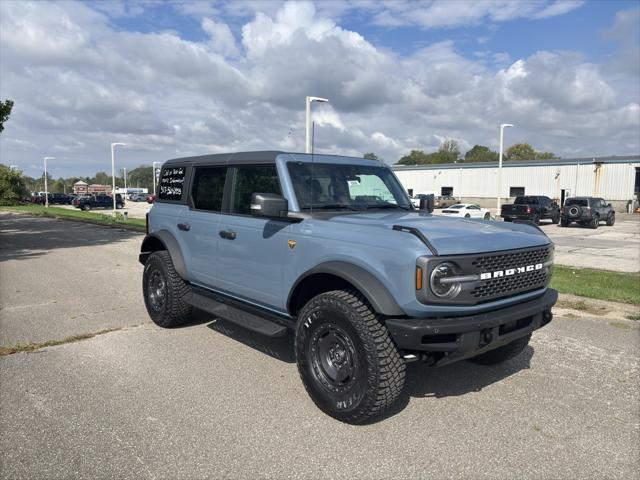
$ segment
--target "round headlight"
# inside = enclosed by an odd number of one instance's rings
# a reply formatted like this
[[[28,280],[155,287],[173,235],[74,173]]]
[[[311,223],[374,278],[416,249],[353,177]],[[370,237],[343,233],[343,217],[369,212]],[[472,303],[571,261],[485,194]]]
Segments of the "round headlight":
[[[447,262],[443,262],[436,266],[433,270],[430,276],[430,286],[431,290],[437,297],[444,298],[451,298],[457,296],[461,289],[461,283],[457,282],[449,282],[444,279],[457,276],[457,269],[454,264]]]

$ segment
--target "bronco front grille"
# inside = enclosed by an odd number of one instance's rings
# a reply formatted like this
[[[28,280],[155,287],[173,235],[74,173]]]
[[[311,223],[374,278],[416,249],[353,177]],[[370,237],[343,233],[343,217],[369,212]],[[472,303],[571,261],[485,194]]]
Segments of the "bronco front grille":
[[[488,271],[511,268],[519,266],[546,262],[549,258],[551,247],[546,247],[535,249],[510,253],[497,254],[477,257],[471,264],[480,271]]]

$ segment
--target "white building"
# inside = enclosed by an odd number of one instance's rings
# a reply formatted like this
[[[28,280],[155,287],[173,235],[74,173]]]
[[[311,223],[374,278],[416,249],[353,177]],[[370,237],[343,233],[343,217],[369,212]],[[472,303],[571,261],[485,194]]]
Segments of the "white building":
[[[546,160],[534,161],[513,161],[503,162],[501,196],[505,203],[513,200],[516,195],[544,195],[557,200],[560,205],[570,196],[593,196],[603,198],[614,205],[617,211],[626,211],[629,201],[637,203],[640,190],[640,156],[619,156],[611,157]],[[490,163],[474,163],[438,164],[411,166],[394,165],[393,170],[410,194],[425,193],[433,193],[437,195],[453,195],[467,203],[476,203],[486,207],[495,207],[497,194],[498,176],[498,162]]]

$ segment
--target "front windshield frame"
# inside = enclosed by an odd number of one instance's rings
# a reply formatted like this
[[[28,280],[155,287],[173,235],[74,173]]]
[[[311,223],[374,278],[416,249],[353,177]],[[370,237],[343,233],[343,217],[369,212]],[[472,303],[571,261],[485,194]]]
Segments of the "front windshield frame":
[[[320,210],[325,211],[368,211],[377,209],[394,210],[411,210],[415,209],[406,191],[390,168],[380,165],[367,165],[356,163],[301,162],[300,161],[287,162],[287,169],[300,211]],[[357,182],[358,187],[362,182],[362,177],[366,177],[371,181],[378,182],[380,187],[386,187],[384,191],[380,188],[375,192],[363,191],[369,195],[353,196],[350,187],[354,186],[351,182]],[[314,185],[312,193],[310,184]]]

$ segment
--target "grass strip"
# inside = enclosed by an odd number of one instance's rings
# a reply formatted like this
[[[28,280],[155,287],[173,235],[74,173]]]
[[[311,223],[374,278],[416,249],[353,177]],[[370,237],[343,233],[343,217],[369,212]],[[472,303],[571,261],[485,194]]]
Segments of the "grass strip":
[[[121,328],[113,328],[111,329],[106,329],[91,333],[75,335],[57,340],[50,340],[45,342],[39,343],[18,344],[6,346],[0,346],[0,357],[22,352],[30,352],[47,347],[54,346],[76,342],[92,338],[96,336],[119,330]]]
[[[640,273],[631,273],[615,272],[584,268],[577,268],[555,265],[551,286],[560,292],[590,298],[640,305]]]
[[[0,207],[3,210],[30,214],[30,215],[77,221],[98,225],[113,226],[136,231],[145,231],[145,220],[137,218],[130,218],[125,221],[123,215],[119,213],[115,216],[107,214],[77,210],[73,210],[56,207],[51,207],[47,208],[39,205],[22,205],[18,206]]]

